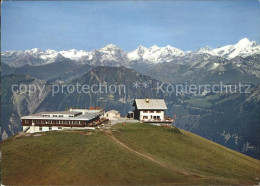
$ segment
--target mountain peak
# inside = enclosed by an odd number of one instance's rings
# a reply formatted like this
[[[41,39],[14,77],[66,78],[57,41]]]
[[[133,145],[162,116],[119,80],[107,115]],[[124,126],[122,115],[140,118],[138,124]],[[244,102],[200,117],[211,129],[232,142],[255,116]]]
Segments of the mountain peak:
[[[257,42],[252,41],[252,42],[247,38],[242,38],[237,44],[233,45],[228,45],[215,49],[212,50],[213,54],[218,55],[227,59],[231,59],[236,57],[239,56],[244,57],[255,54],[260,54],[260,46],[255,43]]]
[[[245,47],[249,46],[252,42],[249,42],[251,41],[247,38],[244,38],[240,40],[236,45],[236,46]]]
[[[175,48],[170,45],[168,45],[164,48]]]
[[[121,48],[116,45],[112,44],[109,44],[104,47],[100,49],[102,50],[121,50]]]
[[[26,52],[31,53],[37,53],[42,52],[42,50],[38,48],[33,48],[29,50],[24,51]]]
[[[134,50],[130,52],[126,52],[115,44],[109,44],[100,49],[88,52],[88,51],[72,49],[68,50],[57,51],[49,49],[45,51],[35,48],[30,50],[22,51],[1,52],[2,59],[11,66],[22,66],[25,64],[32,64],[28,57],[31,57],[40,60],[33,65],[41,65],[51,63],[57,61],[57,57],[63,57],[71,59],[83,64],[86,63],[93,65],[99,65],[108,66],[112,65],[116,66],[125,65],[127,66],[133,62],[144,62],[148,64],[154,64],[166,62],[171,62],[183,56],[193,54],[209,54],[213,56],[221,57],[226,59],[230,59],[234,58],[238,56],[242,57],[246,57],[251,55],[260,54],[260,47],[255,41],[251,41],[247,38],[243,38],[234,45],[228,45],[213,49],[209,47],[203,47],[194,51],[187,51],[185,52],[177,48],[168,45],[164,47],[160,47],[156,45],[154,45],[149,48],[147,48],[141,45]],[[23,64],[18,64],[15,59],[23,59]],[[113,61],[113,64],[110,63]]]
[[[51,53],[56,53],[56,51],[51,49],[48,49],[44,52]]]
[[[159,49],[161,47],[156,46],[158,45],[154,45],[149,48],[150,49]]]
[[[136,50],[146,50],[147,48],[141,45],[139,46],[138,46]]]

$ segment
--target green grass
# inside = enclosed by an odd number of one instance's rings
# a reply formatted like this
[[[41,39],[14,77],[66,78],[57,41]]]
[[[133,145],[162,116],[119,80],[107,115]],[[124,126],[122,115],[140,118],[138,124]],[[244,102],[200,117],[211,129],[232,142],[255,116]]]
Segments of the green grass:
[[[4,185],[23,184],[89,184],[93,185],[122,184],[151,184],[155,185],[168,184],[201,184],[258,183],[253,180],[259,176],[259,161],[223,147],[190,133],[182,131],[179,134],[177,129],[165,129],[147,124],[136,124],[133,123],[122,126],[120,124],[113,127],[113,135],[133,149],[146,154],[168,165],[171,169],[160,166],[158,164],[136,154],[131,152],[114,141],[102,131],[48,132],[44,136],[36,137],[33,136],[17,138],[13,137],[1,143],[2,157],[2,182]],[[192,175],[185,175],[177,172],[182,170]]]
[[[222,180],[233,180],[249,182],[254,182],[256,178],[260,178],[260,161],[247,156],[217,144],[191,133],[181,130],[182,134],[171,133],[160,127],[147,124],[129,124],[122,127],[121,125],[113,126],[117,131],[113,133],[115,137],[132,148],[140,152],[151,155],[157,159],[170,165],[178,170],[187,172],[191,174],[202,175]]]
[[[2,181],[4,185],[21,184],[158,184],[170,182],[185,182],[183,175],[175,174],[168,170],[150,162],[126,150],[114,142],[102,132],[95,132],[90,135],[83,135],[88,132],[73,133],[61,132],[50,132],[46,136],[36,137],[25,137],[18,139],[11,139],[6,142],[2,143]]]

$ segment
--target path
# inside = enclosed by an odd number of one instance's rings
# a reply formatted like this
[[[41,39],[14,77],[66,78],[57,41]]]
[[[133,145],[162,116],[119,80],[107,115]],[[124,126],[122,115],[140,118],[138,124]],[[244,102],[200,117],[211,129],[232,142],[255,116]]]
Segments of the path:
[[[195,175],[191,175],[185,172],[175,170],[171,167],[164,163],[157,160],[150,156],[137,151],[131,148],[122,142],[117,139],[112,133],[110,130],[104,130],[105,134],[106,134],[114,141],[118,144],[125,148],[129,151],[136,154],[157,164],[162,167],[167,168],[167,169],[176,173],[183,174],[189,176],[196,177],[200,177],[202,176]]]
[[[115,142],[125,148],[129,151],[133,153],[138,155],[139,156],[151,161],[155,163],[161,167],[165,168],[173,172],[178,174],[182,174],[190,177],[197,178],[202,179],[200,178],[207,179],[211,179],[211,177],[209,176],[204,176],[200,175],[190,174],[186,172],[180,171],[174,169],[170,166],[165,163],[162,162],[146,154],[144,154],[133,149],[128,146],[122,142],[117,139],[112,133],[111,130],[103,130],[105,133],[107,135]],[[229,179],[223,178],[212,177],[214,178],[212,179],[218,179],[221,181],[223,181],[225,179],[229,181],[231,184],[232,182],[235,184],[248,184],[248,182],[243,182],[236,180],[228,178]]]

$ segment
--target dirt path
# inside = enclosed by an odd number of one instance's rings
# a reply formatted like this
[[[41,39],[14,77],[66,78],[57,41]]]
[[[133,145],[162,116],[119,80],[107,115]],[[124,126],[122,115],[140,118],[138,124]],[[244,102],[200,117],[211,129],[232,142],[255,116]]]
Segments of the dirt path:
[[[211,177],[207,176],[198,175],[192,174],[186,173],[188,172],[179,171],[174,169],[170,166],[165,163],[155,159],[155,158],[137,151],[131,148],[122,142],[117,139],[110,130],[103,130],[105,134],[109,136],[113,141],[125,148],[129,151],[139,156],[151,161],[155,163],[161,167],[165,168],[175,173],[185,175],[189,177],[201,179],[211,179]],[[228,178],[228,182],[235,184],[248,184],[248,182],[244,182]],[[218,179],[222,181],[226,178],[221,178],[223,179]],[[217,179],[219,178],[213,177],[213,179]],[[252,184],[251,182],[250,184]]]
[[[181,174],[188,175],[186,176],[199,177],[197,178],[202,177],[197,175],[192,175],[185,172],[175,170],[171,168],[171,167],[164,163],[157,160],[150,156],[137,151],[131,148],[122,142],[117,139],[112,133],[110,130],[104,130],[105,134],[106,134],[114,141],[118,144],[125,148],[129,151],[136,154],[157,164],[160,166],[165,168],[176,173]]]

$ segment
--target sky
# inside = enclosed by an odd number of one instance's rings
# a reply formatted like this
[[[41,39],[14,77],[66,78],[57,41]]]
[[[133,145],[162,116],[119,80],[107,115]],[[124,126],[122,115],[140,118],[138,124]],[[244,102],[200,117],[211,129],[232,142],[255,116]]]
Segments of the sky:
[[[43,50],[52,49],[57,51],[73,49],[90,51],[101,48],[108,44],[114,44],[126,51],[132,51],[141,45],[149,48],[153,45],[162,46],[170,45],[184,51],[195,50],[201,47],[208,46],[214,48],[230,44],[235,44],[241,39],[245,37],[260,43],[260,1],[256,0],[227,1],[221,0],[219,1],[4,1],[2,5],[1,26],[1,51],[17,51],[38,48]]]

